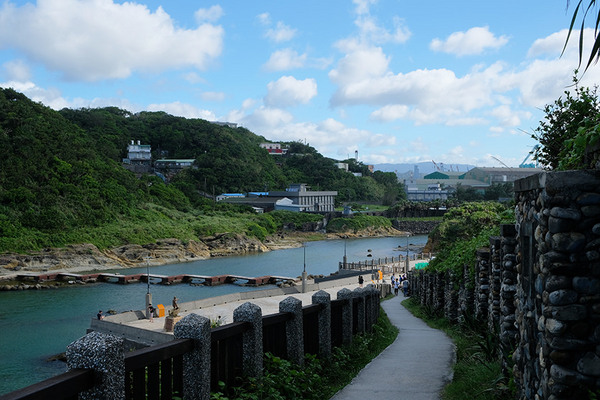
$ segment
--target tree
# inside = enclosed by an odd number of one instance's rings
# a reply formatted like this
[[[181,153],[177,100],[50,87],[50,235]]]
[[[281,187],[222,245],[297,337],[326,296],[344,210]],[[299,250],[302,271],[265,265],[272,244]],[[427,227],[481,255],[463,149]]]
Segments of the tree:
[[[579,0],[574,10],[568,33],[563,50],[564,53],[576,21],[579,15],[581,18],[581,25],[579,37],[579,67],[583,59],[584,33],[585,23],[589,13],[596,5],[596,0]],[[596,63],[600,57],[600,33],[598,29],[600,22],[600,9],[596,20],[594,33],[595,39],[585,70],[589,68],[592,63]],[[571,1],[567,0],[567,9]]]
[[[568,168],[582,168],[581,166],[586,147],[592,142],[593,136],[587,140],[586,132],[580,129],[587,127],[593,130],[600,114],[600,106],[596,87],[592,89],[577,86],[578,81],[574,77],[575,89],[574,94],[568,91],[564,92],[565,98],[561,97],[553,103],[544,107],[545,118],[531,136],[541,144],[534,152],[534,158],[549,169],[560,169],[562,160],[570,159]],[[575,146],[577,154],[573,152]]]

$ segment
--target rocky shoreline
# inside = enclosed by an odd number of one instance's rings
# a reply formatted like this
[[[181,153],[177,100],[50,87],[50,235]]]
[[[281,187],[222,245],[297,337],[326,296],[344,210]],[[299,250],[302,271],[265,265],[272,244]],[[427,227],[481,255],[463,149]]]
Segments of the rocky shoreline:
[[[262,242],[256,238],[238,234],[223,234],[186,242],[176,239],[163,239],[151,244],[141,245],[133,244],[102,250],[91,244],[76,244],[61,248],[46,249],[28,254],[16,254],[10,253],[0,254],[0,281],[13,281],[18,274],[38,274],[50,272],[67,272],[76,273],[117,269],[124,269],[148,265],[153,266],[187,262],[211,258],[269,251],[302,246],[302,243],[311,240],[320,240],[346,238],[370,237],[403,236],[407,233],[392,229],[377,228],[379,229],[368,229],[355,233],[334,234],[297,232],[289,232],[279,233],[267,238]],[[23,285],[30,289],[41,289],[48,285]]]

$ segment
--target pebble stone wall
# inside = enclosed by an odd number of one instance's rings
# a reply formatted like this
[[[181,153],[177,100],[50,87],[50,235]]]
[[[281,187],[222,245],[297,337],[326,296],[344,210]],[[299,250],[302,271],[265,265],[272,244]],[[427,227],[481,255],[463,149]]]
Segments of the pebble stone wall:
[[[459,321],[473,315],[488,326],[490,332],[498,335],[504,372],[515,380],[519,399],[547,399],[552,400],[597,398],[600,394],[600,171],[586,171],[544,172],[515,182],[516,225],[502,225],[500,237],[490,237],[490,247],[478,250],[476,266],[464,266],[462,283],[458,284],[450,273],[442,276],[421,271],[410,274],[412,293],[423,304],[437,309],[453,321]],[[437,290],[444,290],[444,295],[440,296]],[[439,304],[440,297],[445,304]]]

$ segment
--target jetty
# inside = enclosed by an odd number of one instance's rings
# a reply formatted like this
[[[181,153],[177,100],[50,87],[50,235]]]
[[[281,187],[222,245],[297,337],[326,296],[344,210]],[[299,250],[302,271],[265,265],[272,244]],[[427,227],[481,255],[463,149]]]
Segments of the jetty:
[[[17,274],[16,279],[20,281],[44,282],[51,281],[67,281],[92,283],[99,282],[126,284],[142,282],[147,283],[149,282],[167,285],[183,283],[193,283],[211,286],[222,284],[235,283],[238,281],[245,281],[243,285],[256,286],[296,280],[295,278],[290,277],[267,275],[269,276],[251,277],[229,274],[213,276],[198,275],[192,274],[182,274],[170,276],[155,274],[136,274],[124,275],[116,273],[103,273],[81,274],[63,272],[58,273],[34,274]]]

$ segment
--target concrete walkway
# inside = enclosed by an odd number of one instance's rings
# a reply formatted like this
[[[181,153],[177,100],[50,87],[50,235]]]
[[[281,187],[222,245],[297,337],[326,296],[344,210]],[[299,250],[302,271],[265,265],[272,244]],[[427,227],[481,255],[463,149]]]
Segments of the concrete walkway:
[[[455,359],[455,348],[453,342],[443,332],[429,327],[422,321],[414,316],[400,304],[405,298],[401,295],[381,303],[391,322],[400,329],[398,336],[394,342],[360,372],[358,376],[354,378],[350,384],[333,396],[331,400],[362,400],[370,398],[380,400],[393,399],[428,400],[439,399],[441,390],[452,378],[452,369]]]

